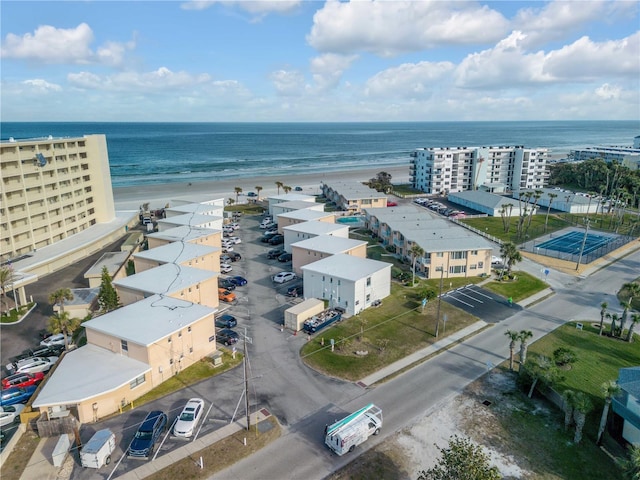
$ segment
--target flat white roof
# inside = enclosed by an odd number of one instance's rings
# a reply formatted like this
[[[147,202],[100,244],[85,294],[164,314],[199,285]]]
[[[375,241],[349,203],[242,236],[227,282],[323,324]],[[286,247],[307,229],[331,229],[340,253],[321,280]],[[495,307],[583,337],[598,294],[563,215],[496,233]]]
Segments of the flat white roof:
[[[196,244],[182,241],[178,241],[147,250],[138,252],[133,255],[136,258],[152,260],[164,263],[182,263],[189,260],[207,255],[222,250],[219,248],[200,244]]]
[[[75,350],[68,352],[60,362],[51,377],[44,385],[33,402],[33,406],[37,408],[55,405],[76,404],[102,394],[108,393],[128,384],[136,378],[150,371],[151,367],[143,362],[121,355],[91,344],[88,344]]]
[[[75,288],[71,290],[73,296],[73,300],[65,300],[64,306],[66,307],[74,305],[79,306],[88,305],[92,303],[97,297],[99,293],[100,287],[95,287],[93,288]]]
[[[147,237],[171,241],[187,241],[204,237],[207,237],[214,234],[221,234],[220,230],[197,227],[183,226],[178,226],[164,231],[148,234]]]
[[[307,221],[301,223],[290,225],[283,228],[284,231],[306,233],[318,235],[322,235],[324,234],[329,235],[335,232],[342,231],[348,232],[349,228],[348,225],[346,225],[316,221]]]
[[[144,346],[148,346],[198,321],[207,316],[214,314],[217,310],[209,307],[182,300],[160,295],[154,295],[83,323],[86,328]]]
[[[218,221],[222,221],[224,217],[218,216],[206,215],[195,213],[186,213],[184,214],[170,217],[158,220],[158,223],[173,225],[177,225],[198,226]]]
[[[356,281],[386,269],[391,269],[391,264],[375,260],[357,257],[350,255],[340,253],[308,264],[302,267],[303,272],[313,272],[351,281]]]
[[[101,277],[102,273],[102,269],[105,265],[109,274],[113,276],[122,266],[129,256],[131,252],[121,251],[116,252],[105,252],[85,273],[83,278],[97,277]]]
[[[295,210],[314,208],[318,208],[320,205],[324,211],[324,204],[310,201],[292,200],[294,201],[285,201],[274,204],[271,208],[281,208]]]
[[[165,211],[170,212],[182,214],[185,213],[193,213],[206,215],[210,215],[223,212],[224,207],[220,205],[216,205],[199,203],[189,203],[191,204],[178,205],[170,207],[165,209]]]
[[[335,213],[329,212],[324,212],[307,208],[304,209],[296,210],[288,212],[284,212],[277,215],[278,218],[282,217],[283,218],[289,219],[306,221],[317,220],[321,218],[334,217],[335,221]]]
[[[289,193],[287,194],[269,196],[267,200],[274,200],[283,202],[294,201],[303,201],[315,203],[315,196],[297,193]]]
[[[127,277],[113,281],[114,285],[149,293],[156,294],[169,294],[173,292],[179,291],[207,280],[218,276],[220,272],[213,272],[201,269],[178,265],[173,263],[167,263]]]
[[[317,236],[297,242],[291,244],[291,247],[299,248],[330,254],[344,253],[344,252],[367,244],[366,241],[352,239],[330,235],[331,236]]]

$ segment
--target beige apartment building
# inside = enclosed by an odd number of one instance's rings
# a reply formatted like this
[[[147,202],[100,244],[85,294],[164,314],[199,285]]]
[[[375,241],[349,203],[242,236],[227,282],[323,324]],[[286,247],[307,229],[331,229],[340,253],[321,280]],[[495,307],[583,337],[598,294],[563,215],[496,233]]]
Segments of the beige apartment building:
[[[94,225],[109,222],[116,218],[111,183],[106,139],[105,135],[87,135],[73,138],[43,138],[24,140],[11,140],[0,143],[0,175],[1,179],[0,228],[0,250],[3,260],[14,259],[83,231]]]

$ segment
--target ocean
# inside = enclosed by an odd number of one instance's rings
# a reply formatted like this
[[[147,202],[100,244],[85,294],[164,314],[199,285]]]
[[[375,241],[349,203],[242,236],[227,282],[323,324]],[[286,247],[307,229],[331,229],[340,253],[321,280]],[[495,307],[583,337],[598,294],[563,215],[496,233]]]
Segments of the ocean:
[[[54,138],[98,134],[106,134],[113,187],[118,187],[261,176],[272,176],[347,170],[408,165],[413,149],[423,147],[516,145],[549,148],[552,154],[567,154],[571,149],[602,145],[632,145],[634,137],[640,134],[640,121],[537,121],[495,122],[482,122],[325,123],[70,123],[66,122],[26,123],[0,122],[0,137],[2,141],[53,136]]]

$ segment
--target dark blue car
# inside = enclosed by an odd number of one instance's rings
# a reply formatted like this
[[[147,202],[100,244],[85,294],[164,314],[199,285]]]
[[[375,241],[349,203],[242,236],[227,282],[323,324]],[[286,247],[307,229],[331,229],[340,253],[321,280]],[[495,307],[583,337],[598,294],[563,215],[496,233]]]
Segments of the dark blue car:
[[[232,276],[228,279],[236,285],[234,286],[243,286],[247,284],[247,280],[244,277],[240,276]]]
[[[7,406],[22,403],[26,403],[33,394],[37,388],[36,384],[25,387],[14,387],[2,390],[0,400],[0,406]]]
[[[156,441],[163,431],[166,430],[168,419],[167,415],[161,411],[152,411],[147,416],[138,429],[128,449],[128,457],[132,458],[144,459],[152,457]]]
[[[215,319],[215,323],[216,327],[227,328],[231,328],[236,326],[237,325],[237,321],[235,317],[229,314],[224,314]]]

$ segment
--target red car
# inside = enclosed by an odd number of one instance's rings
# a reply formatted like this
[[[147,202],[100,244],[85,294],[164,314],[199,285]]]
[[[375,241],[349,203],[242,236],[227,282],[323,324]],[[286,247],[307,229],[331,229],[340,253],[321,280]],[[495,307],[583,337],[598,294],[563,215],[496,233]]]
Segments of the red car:
[[[16,387],[25,387],[39,384],[44,378],[45,374],[42,372],[38,372],[34,373],[18,373],[7,377],[2,380],[2,389],[6,389]]]
[[[395,207],[399,205],[396,202],[392,201],[388,201],[387,203],[387,207]]]

